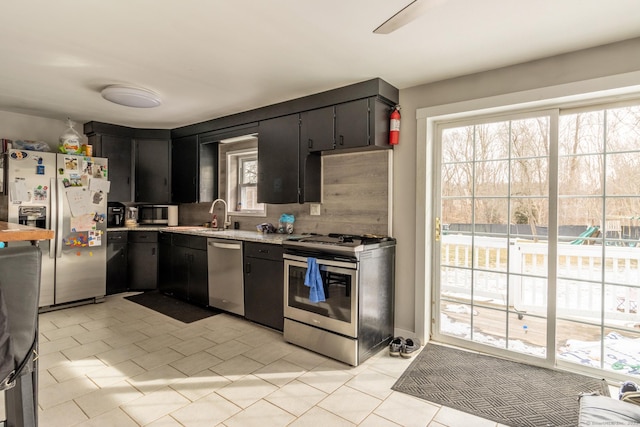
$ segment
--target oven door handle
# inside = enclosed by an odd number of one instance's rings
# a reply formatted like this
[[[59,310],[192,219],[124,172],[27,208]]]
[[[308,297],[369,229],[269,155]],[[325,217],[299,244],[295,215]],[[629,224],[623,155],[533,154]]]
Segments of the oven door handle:
[[[319,265],[326,266],[330,266],[343,268],[355,270],[357,269],[357,263],[346,262],[342,261],[329,260],[321,258],[316,258]],[[282,258],[285,260],[296,261],[305,264],[307,263],[307,257],[304,257],[285,253]]]

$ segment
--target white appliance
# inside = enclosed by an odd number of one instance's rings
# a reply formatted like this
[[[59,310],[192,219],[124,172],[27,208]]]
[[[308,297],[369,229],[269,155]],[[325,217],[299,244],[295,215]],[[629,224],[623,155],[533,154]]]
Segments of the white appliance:
[[[106,261],[107,195],[109,188],[107,159],[54,153],[12,149],[3,156],[5,173],[0,200],[0,220],[54,230],[55,234],[54,240],[38,242],[43,254],[40,299],[39,306],[44,307],[103,297],[106,293]],[[15,246],[29,242],[13,243],[9,244]]]

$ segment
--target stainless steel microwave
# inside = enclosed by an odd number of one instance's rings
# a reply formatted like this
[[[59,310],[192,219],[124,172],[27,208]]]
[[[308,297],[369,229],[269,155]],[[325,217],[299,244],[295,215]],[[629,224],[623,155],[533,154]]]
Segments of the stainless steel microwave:
[[[149,204],[145,205],[138,205],[138,224],[168,225],[169,221],[169,209],[170,205],[164,205]]]

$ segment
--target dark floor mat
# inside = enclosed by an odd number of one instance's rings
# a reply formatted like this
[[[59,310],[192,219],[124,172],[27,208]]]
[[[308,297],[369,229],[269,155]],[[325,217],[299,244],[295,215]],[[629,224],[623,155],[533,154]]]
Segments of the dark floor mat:
[[[392,389],[506,425],[524,427],[555,426],[574,426],[578,424],[579,394],[583,392],[596,392],[609,397],[608,384],[602,379],[596,379],[582,375],[548,369],[433,344],[429,342],[394,385]]]
[[[185,323],[189,323],[209,317],[221,313],[221,311],[215,309],[199,307],[189,303],[161,293],[157,291],[148,291],[143,293],[126,297],[124,298]]]

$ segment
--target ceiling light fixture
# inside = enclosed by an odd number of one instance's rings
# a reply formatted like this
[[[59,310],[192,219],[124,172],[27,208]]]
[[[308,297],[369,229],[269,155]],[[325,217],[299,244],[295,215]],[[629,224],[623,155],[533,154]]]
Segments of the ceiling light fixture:
[[[158,95],[148,90],[124,85],[109,85],[102,90],[101,94],[104,99],[117,104],[137,108],[152,108],[161,105],[161,100]]]

